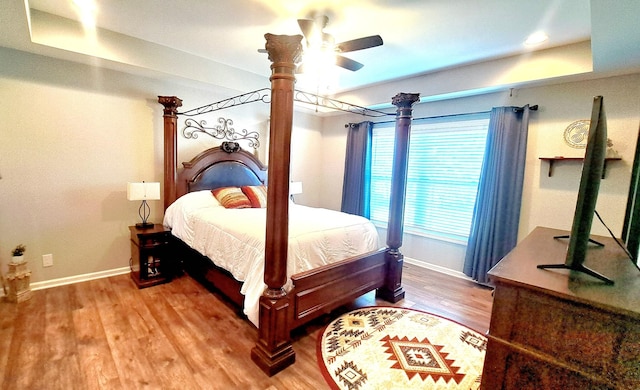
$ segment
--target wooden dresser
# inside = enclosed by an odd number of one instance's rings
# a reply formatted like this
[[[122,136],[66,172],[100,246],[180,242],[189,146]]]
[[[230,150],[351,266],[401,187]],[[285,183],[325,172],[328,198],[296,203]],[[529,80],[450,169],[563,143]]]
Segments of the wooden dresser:
[[[489,272],[490,280],[496,285],[481,388],[486,390],[515,389],[640,389],[640,273],[612,238],[594,237],[598,241],[605,244],[605,248],[589,247],[586,266],[614,280],[615,285],[611,286],[584,274],[566,270],[544,270],[535,268],[539,264],[564,263],[568,240],[552,238],[569,232],[538,227]]]

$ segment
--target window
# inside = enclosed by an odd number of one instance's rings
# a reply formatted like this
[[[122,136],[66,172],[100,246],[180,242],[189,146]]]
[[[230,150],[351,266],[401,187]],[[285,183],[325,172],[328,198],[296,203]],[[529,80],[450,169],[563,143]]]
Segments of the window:
[[[440,118],[413,120],[411,129],[404,225],[405,232],[454,242],[466,243],[470,229],[481,167],[485,148],[490,113],[459,115]],[[388,214],[394,141],[394,124],[374,124],[372,138],[371,195],[371,221],[385,227],[388,220]]]

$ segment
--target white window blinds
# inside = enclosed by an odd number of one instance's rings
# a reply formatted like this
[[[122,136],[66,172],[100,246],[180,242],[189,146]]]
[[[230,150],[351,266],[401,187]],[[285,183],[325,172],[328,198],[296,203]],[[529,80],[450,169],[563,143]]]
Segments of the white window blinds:
[[[456,242],[466,243],[470,228],[486,141],[489,118],[489,113],[481,113],[420,120],[413,120],[411,128],[404,225],[405,232]],[[388,220],[389,196],[390,191],[394,141],[394,124],[374,124],[372,142],[371,195],[371,220],[385,227]]]

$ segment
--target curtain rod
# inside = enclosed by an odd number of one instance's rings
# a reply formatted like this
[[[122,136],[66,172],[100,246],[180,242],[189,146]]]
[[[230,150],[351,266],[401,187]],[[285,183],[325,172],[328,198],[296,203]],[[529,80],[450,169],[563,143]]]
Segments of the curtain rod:
[[[467,113],[450,114],[444,115],[417,118],[413,118],[413,121],[420,120],[433,119],[437,119],[450,117],[471,115],[486,114],[491,112],[490,110],[488,111],[482,111]],[[538,104],[535,105],[529,105],[529,109],[533,111],[538,111]],[[380,124],[395,123],[395,119],[394,121],[388,121],[374,122],[374,124]],[[522,107],[514,107],[514,110],[517,112],[524,110],[525,105]],[[344,126],[347,127],[347,125]]]
[[[455,114],[451,114],[435,116],[427,117],[415,118],[414,117],[412,121],[429,119],[435,119],[451,117],[460,116],[470,115],[485,114],[490,113],[490,111],[479,111],[481,112],[463,113]],[[395,123],[395,119],[394,121],[390,121],[374,122],[376,124],[380,124]]]
[[[528,109],[532,111],[536,111],[538,110],[538,106],[537,104],[535,105],[529,105]],[[517,112],[523,111],[525,107],[525,106],[521,107],[516,107],[515,110]]]

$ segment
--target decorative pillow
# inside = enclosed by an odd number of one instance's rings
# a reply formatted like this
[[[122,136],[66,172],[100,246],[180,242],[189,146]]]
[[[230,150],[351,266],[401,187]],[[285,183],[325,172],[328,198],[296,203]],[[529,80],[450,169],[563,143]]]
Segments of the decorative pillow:
[[[267,187],[260,185],[262,186],[245,186],[241,187],[242,192],[244,193],[251,203],[251,207],[256,208],[265,208],[267,204]]]
[[[245,195],[240,188],[236,187],[221,187],[223,188],[218,188],[211,191],[216,199],[226,208],[234,209],[241,208],[251,208],[252,206],[250,201]]]

